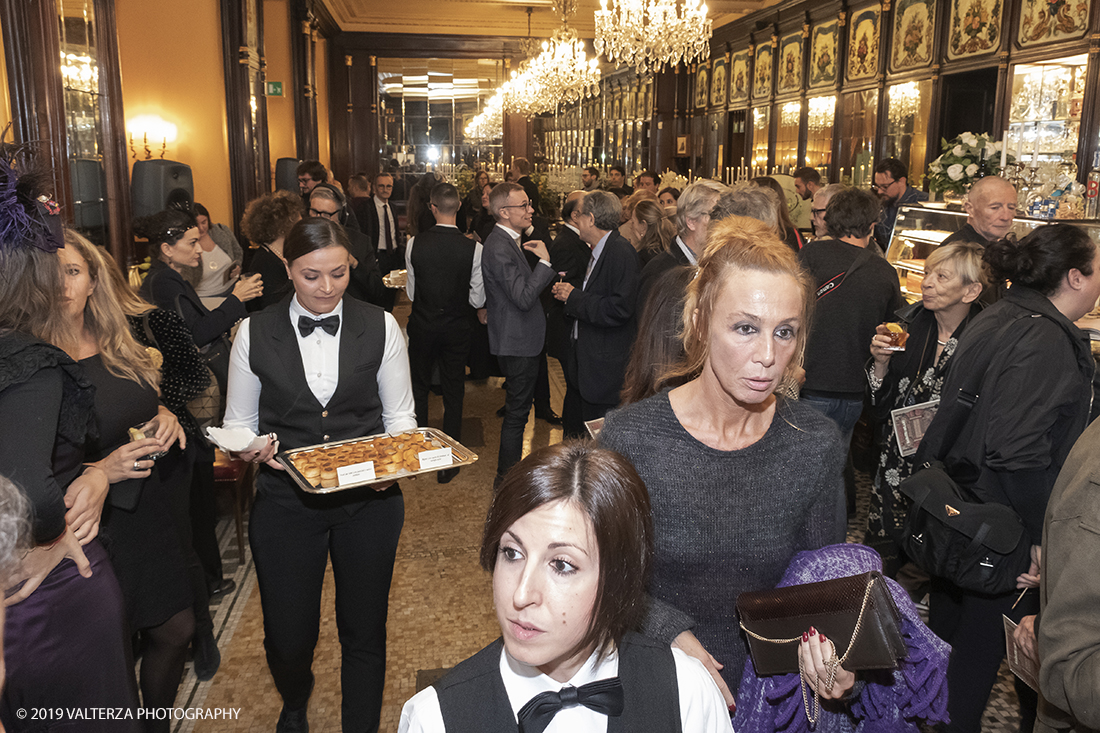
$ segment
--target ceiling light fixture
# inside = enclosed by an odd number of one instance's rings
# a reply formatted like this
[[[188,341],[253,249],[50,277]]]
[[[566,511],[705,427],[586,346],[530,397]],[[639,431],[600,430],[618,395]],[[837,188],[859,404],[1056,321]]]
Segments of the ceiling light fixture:
[[[594,44],[597,54],[603,54],[610,62],[620,62],[636,68],[639,73],[658,70],[664,66],[706,58],[709,54],[709,40],[712,35],[712,23],[707,17],[707,6],[699,0],[611,0],[612,4],[608,9],[608,0],[601,0],[601,9],[595,12],[596,35]]]

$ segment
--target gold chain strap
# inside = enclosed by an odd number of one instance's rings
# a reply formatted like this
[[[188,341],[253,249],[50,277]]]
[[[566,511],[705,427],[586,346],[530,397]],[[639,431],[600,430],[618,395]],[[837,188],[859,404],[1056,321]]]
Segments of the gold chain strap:
[[[831,689],[835,681],[837,670],[847,659],[862,628],[865,613],[868,606],[873,586],[876,578],[872,577],[867,584],[859,615],[848,646],[843,656],[837,658],[835,645],[832,640],[828,640],[833,652],[826,663],[829,665],[826,689]],[[820,712],[820,687],[821,679],[814,672],[814,702],[812,715],[806,688],[806,677],[802,655],[799,653],[800,689],[803,697],[804,707],[811,730],[815,728]],[[773,639],[757,634],[749,629],[740,621],[740,627],[749,635],[755,639],[771,643],[783,644],[801,641],[802,635],[787,639]]]

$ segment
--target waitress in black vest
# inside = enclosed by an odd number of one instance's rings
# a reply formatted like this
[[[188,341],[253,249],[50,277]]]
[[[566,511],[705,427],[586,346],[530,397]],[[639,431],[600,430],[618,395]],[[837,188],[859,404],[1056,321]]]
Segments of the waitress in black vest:
[[[405,703],[398,733],[495,733],[654,732],[731,733],[730,713],[715,683],[702,664],[679,650],[628,631],[638,626],[645,609],[645,588],[654,547],[648,490],[630,463],[620,455],[588,441],[568,441],[542,449],[514,466],[501,482],[488,513],[480,555],[481,566],[493,574],[494,605],[503,636]]]
[[[276,433],[284,449],[416,427],[406,348],[395,318],[378,307],[344,296],[351,270],[347,238],[341,227],[323,218],[308,218],[297,223],[286,237],[283,252],[294,293],[251,317],[240,327],[232,352],[225,427],[248,427],[260,434]],[[395,484],[374,485],[322,496],[303,493],[273,459],[277,444],[273,442],[262,450],[240,454],[243,459],[263,463],[257,481],[258,490],[250,521],[250,545],[255,562],[264,616],[265,646],[269,667],[284,704],[276,730],[281,733],[308,730],[306,711],[314,680],[310,667],[319,631],[321,590],[327,562],[331,554],[336,586],[336,616],[342,647],[342,723],[344,731],[378,731],[383,688],[388,593],[404,514],[402,494]]]

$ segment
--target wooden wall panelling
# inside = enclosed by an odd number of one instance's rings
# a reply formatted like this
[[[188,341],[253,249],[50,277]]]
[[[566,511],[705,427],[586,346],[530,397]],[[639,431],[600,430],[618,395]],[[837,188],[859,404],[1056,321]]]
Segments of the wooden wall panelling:
[[[834,117],[832,147],[833,152],[828,171],[828,180],[837,183],[840,179],[840,164],[839,160],[840,142],[840,113],[846,76],[844,71],[848,54],[848,24],[850,20],[850,14],[846,8],[838,11],[837,56],[837,78],[833,92],[836,98]]]
[[[650,167],[659,174],[673,167],[673,159],[675,154],[677,81],[679,77],[675,70],[665,70],[654,74],[654,106],[650,131]]]
[[[1089,35],[1089,52],[1080,125],[1077,154],[1078,180],[1083,183],[1087,181],[1088,172],[1091,168],[1095,153],[1100,147],[1097,142],[1097,136],[1095,132],[1100,124],[1100,59],[1100,3],[1094,2],[1090,28],[1095,30]]]
[[[136,256],[132,228],[132,206],[129,177],[129,160],[124,142],[126,138],[114,0],[95,0],[96,37],[98,42],[97,57],[99,68],[100,89],[102,95],[99,112],[103,129],[103,162],[106,185],[105,193],[108,225],[108,248],[119,264],[124,266],[144,258]]]
[[[72,194],[68,171],[66,119],[60,65],[59,14],[55,0],[0,0],[0,27],[2,31],[12,113],[14,141],[19,143],[36,142],[37,164],[52,175],[52,197],[60,206],[66,223],[72,224]],[[43,63],[43,59],[54,59],[55,63]]]
[[[315,37],[319,24],[315,17],[309,0],[292,0],[288,4],[290,27],[290,48],[292,75],[290,93],[294,108],[296,153],[299,160],[315,160],[319,158],[316,82],[316,46]]]
[[[350,91],[350,78],[355,59],[336,42],[328,43],[328,58],[323,61],[328,64],[329,95],[329,127],[331,156],[330,161],[333,174],[339,180],[346,180],[353,167],[351,126],[350,122],[352,106]],[[370,134],[366,130],[361,134]]]
[[[221,0],[222,40],[225,75],[229,150],[233,221],[239,239],[244,239],[239,226],[247,202],[270,191],[270,170],[264,89],[263,32],[263,8],[261,0]]]
[[[891,13],[891,0],[882,0],[882,15],[880,19],[880,41],[878,55],[878,71],[876,77],[876,85],[878,89],[878,105],[875,134],[875,164],[886,157],[886,131],[888,127],[888,98],[886,80],[887,61],[893,41],[893,17]]]

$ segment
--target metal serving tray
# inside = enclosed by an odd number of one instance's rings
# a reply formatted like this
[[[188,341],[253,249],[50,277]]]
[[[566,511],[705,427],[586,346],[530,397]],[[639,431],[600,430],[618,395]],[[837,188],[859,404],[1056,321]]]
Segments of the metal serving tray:
[[[328,442],[280,452],[276,455],[276,459],[303,490],[313,494],[328,494],[367,485],[376,484],[473,464],[478,460],[478,455],[451,438],[440,430],[434,428],[423,427],[397,433],[387,433],[339,441]],[[394,473],[379,473],[375,478],[355,479],[340,483],[334,487],[315,486],[294,466],[293,458],[299,454],[357,443],[370,443],[382,438],[397,438],[417,433],[440,443],[441,449],[450,448],[452,461],[441,465],[433,464],[428,467],[413,471],[400,469]]]

